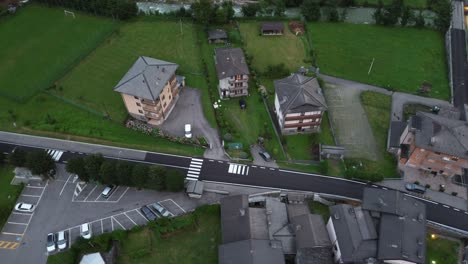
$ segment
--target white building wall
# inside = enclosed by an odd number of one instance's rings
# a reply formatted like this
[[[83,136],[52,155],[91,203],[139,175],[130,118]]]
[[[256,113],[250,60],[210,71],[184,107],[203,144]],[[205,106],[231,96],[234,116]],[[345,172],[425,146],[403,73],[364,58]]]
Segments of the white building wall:
[[[332,217],[330,217],[328,222],[326,226],[327,231],[331,242],[333,246],[332,248],[334,255],[334,261],[336,262],[340,262],[341,264],[341,254],[339,245],[337,239],[336,232],[334,228]]]
[[[385,260],[384,263],[395,264],[417,264],[414,262],[406,261],[402,260]]]
[[[278,97],[276,93],[275,94],[275,109],[277,114],[278,120],[278,124],[279,122],[280,126],[283,126],[282,121],[283,123],[282,117],[283,115],[280,109],[280,106]]]

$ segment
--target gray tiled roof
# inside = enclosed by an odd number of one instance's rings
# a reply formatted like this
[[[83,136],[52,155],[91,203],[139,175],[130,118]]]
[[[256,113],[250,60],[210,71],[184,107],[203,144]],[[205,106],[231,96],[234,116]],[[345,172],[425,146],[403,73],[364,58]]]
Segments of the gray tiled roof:
[[[178,66],[177,64],[143,56],[140,56],[133,65],[115,87],[114,91],[150,100],[154,100],[158,98],[162,90],[166,84],[175,73]]]
[[[225,31],[221,29],[214,29],[216,30],[212,30],[208,31],[208,39],[210,40],[223,39],[227,39],[227,35],[226,31]]]
[[[263,24],[262,22],[261,29],[262,31],[267,30],[267,31],[276,30],[284,30],[284,26],[283,22],[264,22]]]
[[[342,260],[346,263],[356,262],[360,263],[369,258],[375,258],[377,254],[377,234],[376,229],[369,212],[359,207],[355,207],[345,204],[330,206],[331,219],[337,235],[338,243],[340,247],[341,255]]]
[[[248,206],[248,195],[237,195],[235,196],[229,196],[221,199],[221,216],[222,238],[223,243],[228,243],[237,241],[242,240],[246,240],[251,238],[250,220]]]
[[[400,145],[400,138],[403,132],[407,125],[407,123],[402,121],[392,121],[390,127],[389,146],[387,147],[397,147],[397,149]]]
[[[220,264],[285,264],[282,248],[268,240],[243,240],[239,241],[220,245],[218,249],[219,263]]]
[[[303,215],[296,216],[291,219],[292,227],[295,233],[296,237],[296,248],[305,248],[322,247],[331,246],[331,242],[325,227],[325,224],[321,215],[313,214],[307,214]]]
[[[420,148],[426,149],[468,159],[468,122],[460,120],[452,119],[428,113],[421,112],[417,112],[416,115],[411,118],[410,125],[415,131],[415,145]]]
[[[215,48],[215,64],[217,72],[218,79],[222,79],[233,76],[238,75],[248,75],[249,71],[242,49],[238,48],[222,47],[224,48]]]
[[[294,74],[282,79],[274,81],[275,91],[278,97],[281,112],[285,115],[290,112],[318,111],[319,110],[323,111],[327,109],[327,106],[322,91],[316,78],[304,76],[300,74]]]

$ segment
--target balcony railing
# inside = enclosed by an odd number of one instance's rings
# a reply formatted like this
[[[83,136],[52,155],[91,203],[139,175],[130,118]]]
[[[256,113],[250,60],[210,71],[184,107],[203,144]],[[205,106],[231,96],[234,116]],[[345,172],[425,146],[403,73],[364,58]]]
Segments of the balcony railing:
[[[156,106],[157,104],[157,102],[149,100],[143,99],[141,101],[142,104],[153,106]]]
[[[145,106],[145,105],[142,107],[144,111],[146,111],[158,114],[161,112],[161,106],[159,105],[155,107],[153,106]]]
[[[316,115],[312,115],[296,116],[287,116],[285,119],[285,121],[297,120],[312,119],[320,118],[322,117],[321,114],[314,114]]]
[[[158,114],[150,112],[145,112],[145,117],[153,119],[158,119],[162,117],[162,115],[160,114]]]
[[[320,122],[309,122],[305,123],[301,123],[285,124],[284,126],[285,128],[302,127],[309,126],[313,126],[320,125]]]

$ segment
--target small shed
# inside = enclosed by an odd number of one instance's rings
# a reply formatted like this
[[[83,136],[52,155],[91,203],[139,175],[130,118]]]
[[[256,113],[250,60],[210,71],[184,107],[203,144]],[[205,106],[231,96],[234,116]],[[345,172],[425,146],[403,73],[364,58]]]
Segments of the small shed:
[[[261,34],[264,35],[283,35],[284,31],[284,26],[282,22],[266,22],[261,24]]]
[[[186,191],[187,195],[191,198],[193,198],[200,199],[202,196],[204,188],[204,183],[200,181],[196,181],[190,180],[187,184]]]
[[[226,31],[225,31],[221,29],[214,29],[216,30],[212,30],[208,31],[208,42],[211,43],[226,43],[227,41],[228,40]]]
[[[80,263],[81,264],[106,264],[102,256],[98,251],[97,253],[93,253],[84,255],[81,260]]]
[[[345,148],[341,146],[334,146],[324,145],[320,145],[320,152],[321,158],[328,159],[337,159],[342,160],[345,156]]]

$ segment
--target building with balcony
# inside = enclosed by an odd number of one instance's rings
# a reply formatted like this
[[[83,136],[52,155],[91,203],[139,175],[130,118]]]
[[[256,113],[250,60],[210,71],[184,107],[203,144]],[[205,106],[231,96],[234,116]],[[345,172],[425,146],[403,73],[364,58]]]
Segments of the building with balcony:
[[[218,89],[221,98],[226,98],[244,96],[248,95],[249,70],[243,53],[240,48],[223,48],[215,48],[215,63],[217,74],[219,81]]]
[[[436,176],[438,175],[451,178],[455,176],[459,178],[463,175],[464,168],[468,168],[468,122],[461,120],[448,118],[443,116],[421,112],[417,112],[415,116],[411,117],[400,138],[400,147],[398,154],[400,164],[411,168],[415,168],[428,173],[429,175]]]
[[[278,121],[282,134],[291,134],[304,133],[319,132],[323,114],[327,109],[327,105],[319,84],[316,78],[306,76],[299,74],[292,74],[291,76],[278,80],[274,80],[275,92],[275,109]]]
[[[120,93],[128,112],[133,118],[146,122],[151,125],[159,125],[163,123],[170,114],[179,97],[179,89],[185,85],[185,77],[175,75],[178,66],[177,64],[143,56],[140,56],[137,60],[115,87],[114,90]]]

